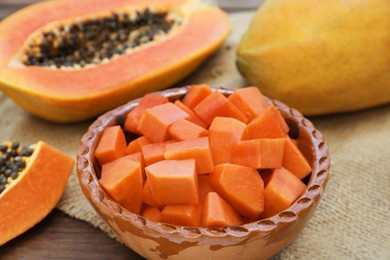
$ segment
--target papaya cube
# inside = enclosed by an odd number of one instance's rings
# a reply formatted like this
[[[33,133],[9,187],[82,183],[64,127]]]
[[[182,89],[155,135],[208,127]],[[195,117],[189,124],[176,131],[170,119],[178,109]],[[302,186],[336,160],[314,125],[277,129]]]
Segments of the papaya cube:
[[[259,89],[253,86],[244,88],[236,89],[233,94],[227,98],[249,119],[249,121],[256,117],[259,113],[260,114],[270,105]]]
[[[246,117],[239,109],[220,92],[213,92],[202,100],[198,105],[193,108],[194,112],[205,122],[210,125],[215,117],[229,117],[234,118],[245,123],[249,120]]]
[[[199,116],[195,114],[195,112],[183,104],[180,100],[177,100],[173,103],[185,112],[189,114],[189,118],[188,116],[187,120],[202,127],[206,129],[210,126],[204,122]]]
[[[170,125],[169,130],[169,134],[171,138],[177,140],[181,141],[193,139],[204,136],[208,136],[208,130],[204,128],[185,119],[179,119]]]
[[[164,155],[165,159],[172,160],[195,159],[196,169],[198,174],[204,174],[209,173],[214,170],[214,165],[213,160],[209,146],[209,142],[208,137],[200,137],[200,138],[189,140],[173,143],[167,144]]]
[[[208,175],[200,175],[198,176],[199,194],[199,199],[200,203],[204,203],[209,192],[215,192],[215,191],[212,187],[209,180],[210,179],[210,175],[206,174]]]
[[[160,142],[158,143],[154,143],[143,145],[141,148],[144,161],[146,166],[153,164],[159,161],[164,160],[164,156],[166,144],[164,142]]]
[[[264,212],[262,213],[262,217],[267,218],[279,213],[286,209],[305,191],[306,187],[304,183],[298,178],[293,174],[284,168],[274,169],[274,170],[269,178],[268,183],[264,190]]]
[[[187,226],[199,227],[201,225],[202,217],[202,209],[201,205],[166,205],[161,212],[161,222],[163,222],[176,225]]]
[[[215,165],[223,163],[231,162],[231,146],[236,143],[240,142],[242,140],[246,139],[247,133],[246,124],[233,118],[221,117],[216,117],[210,126],[209,131],[209,136],[210,148]]]
[[[160,161],[145,168],[146,174],[149,181],[153,197],[155,201],[158,205],[190,204],[196,204],[199,202],[198,189],[198,182],[194,159],[189,159],[187,160],[166,160]]]
[[[210,174],[210,184],[222,198],[228,202],[240,215],[252,219],[257,219],[264,210],[264,183],[256,169],[249,167],[227,163],[215,166],[215,171]]]
[[[202,226],[209,227],[222,227],[240,225],[244,223],[241,218],[237,212],[224,200],[215,192],[210,192],[207,196],[204,203],[202,221]]]
[[[101,166],[105,164],[115,160],[125,155],[126,155],[126,139],[121,127],[117,125],[117,126],[108,127],[104,130],[102,135],[99,141],[95,151],[95,156],[97,160]]]
[[[287,137],[287,134],[289,130],[288,126],[283,118],[280,113],[274,105],[270,105],[268,108],[256,117],[247,125],[248,131],[248,139],[269,138],[283,138]]]
[[[143,151],[141,149],[141,147],[144,145],[152,143],[151,141],[144,136],[142,136],[133,140],[127,145],[126,152],[127,154],[131,154],[139,152]]]
[[[148,179],[146,179],[146,180],[143,187],[142,196],[143,203],[144,203],[150,206],[160,209],[164,208],[163,207],[162,205],[157,204],[155,200],[154,199],[151,189],[150,183]]]
[[[284,154],[285,142],[286,138],[279,138],[277,139],[261,139],[245,140],[238,143],[232,145],[231,149],[232,163],[245,166],[252,167],[258,169],[281,168]]]
[[[141,133],[153,142],[162,142],[169,139],[169,134],[168,130],[170,125],[177,120],[183,118],[187,118],[189,115],[185,112],[176,106],[172,103],[166,103],[145,110],[143,114],[139,123],[139,129]]]
[[[139,214],[142,206],[142,198],[143,180],[141,168],[141,164],[126,156],[125,156],[102,166],[101,177],[99,181],[100,184],[107,193],[116,201],[126,209],[136,214]]]
[[[201,84],[197,85],[192,85],[188,92],[184,97],[182,101],[183,104],[189,108],[192,109],[211,93],[212,93],[212,90],[205,84]]]
[[[145,217],[147,219],[152,221],[159,222],[161,221],[161,213],[159,209],[158,208],[147,205],[144,205],[141,212],[141,216]]]
[[[141,134],[141,133],[138,129],[139,123],[143,113],[146,109],[159,105],[166,103],[168,103],[168,98],[155,93],[150,93],[148,94],[147,94],[143,97],[138,105],[130,111],[126,117],[124,127],[125,130],[136,134]]]
[[[306,178],[305,177],[309,174],[310,174],[312,170],[304,155],[301,152],[297,146],[294,142],[294,141],[289,138],[287,138],[285,143],[284,152],[283,162],[282,163],[283,167],[300,179]]]
[[[126,156],[128,158],[132,160],[140,163],[141,164],[141,168],[143,179],[144,181],[146,178],[146,176],[144,168],[145,167],[145,163],[141,152],[137,152],[137,153],[130,154]]]

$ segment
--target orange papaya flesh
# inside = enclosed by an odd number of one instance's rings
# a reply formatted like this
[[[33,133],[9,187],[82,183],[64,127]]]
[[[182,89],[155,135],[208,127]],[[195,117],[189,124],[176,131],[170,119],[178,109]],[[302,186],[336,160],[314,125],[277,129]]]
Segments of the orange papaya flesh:
[[[239,214],[224,200],[215,192],[208,193],[204,204],[202,220],[202,225],[208,227],[223,227],[230,226],[239,225],[243,224],[243,221]]]
[[[142,146],[148,144],[153,143],[149,139],[144,136],[141,136],[137,138],[131,141],[130,141],[125,150],[127,154],[130,154],[140,152],[142,151]]]
[[[144,112],[139,123],[138,130],[145,136],[150,140],[154,142],[161,142],[165,141],[169,139],[169,128],[171,124],[180,119],[188,118],[189,116],[188,114],[173,104],[171,103],[166,103],[148,109]]]
[[[198,182],[194,159],[190,159],[186,160],[163,160],[148,166],[145,169],[150,185],[151,191],[155,202],[159,205],[191,204],[198,204],[199,200],[198,189]]]
[[[213,92],[210,94],[194,107],[194,112],[205,122],[210,125],[215,117],[229,117],[234,118],[245,123],[249,120],[246,117],[235,105],[222,94],[218,92]]]
[[[232,158],[231,151],[231,146],[234,144],[246,139],[247,137],[247,131],[246,126],[244,123],[233,118],[221,117],[216,117],[213,121],[209,129],[209,137],[210,147],[215,165],[223,163],[231,162]]]
[[[141,133],[138,129],[139,122],[141,119],[143,113],[146,109],[159,105],[163,104],[168,102],[168,99],[166,97],[153,93],[149,93],[151,94],[146,94],[141,100],[138,106],[137,106],[128,113],[124,124],[124,129],[133,133],[137,134],[141,134]]]
[[[20,169],[16,176],[12,173],[7,177],[8,173],[0,171],[0,246],[31,228],[49,214],[51,210],[55,207],[63,193],[74,165],[74,160],[67,155],[53,147],[41,141],[24,149],[20,147],[12,150],[19,152],[17,156],[22,157],[21,164],[15,164]],[[0,147],[0,157],[5,153],[1,151],[4,146],[10,147],[14,144],[10,142],[5,142]]]
[[[184,105],[191,109],[192,109],[196,106],[204,99],[209,95],[213,92],[212,91],[207,84],[200,84],[198,85],[192,85],[187,94],[183,97],[182,102]]]
[[[161,213],[159,209],[158,208],[147,205],[144,205],[141,212],[141,216],[142,216],[152,221],[159,222],[161,221]]]
[[[148,179],[146,179],[146,180],[143,187],[142,195],[142,199],[143,203],[144,203],[150,206],[160,209],[164,208],[163,207],[162,205],[157,204],[153,196],[151,189],[150,183]]]
[[[213,158],[212,157],[209,144],[209,141],[207,137],[200,137],[200,138],[167,144],[165,149],[164,158],[168,160],[176,160],[193,159],[195,160],[196,168],[198,174],[206,174],[211,172],[214,168]]]
[[[198,176],[199,194],[199,201],[200,203],[204,203],[208,194],[208,193],[212,192],[216,192],[215,191],[211,185],[209,179],[210,181],[210,175],[206,174],[208,175],[200,175]]]
[[[142,155],[146,166],[153,164],[159,161],[164,160],[164,155],[166,147],[166,145],[164,142],[161,142],[157,143],[153,143],[142,146]]]
[[[311,173],[311,167],[304,156],[299,149],[297,145],[296,141],[289,138],[287,138],[286,141],[284,149],[284,155],[282,164],[284,168],[291,172],[292,173],[300,179],[304,178]]]
[[[288,131],[288,127],[284,123],[280,121],[280,117],[275,114],[280,112],[272,105],[269,105],[263,112],[259,114],[247,125],[248,133],[248,139],[269,138],[283,138],[287,137]]]
[[[200,117],[195,114],[193,110],[190,109],[179,100],[177,100],[173,103],[181,109],[188,114],[189,114],[189,118],[188,116],[187,120],[202,127],[206,129],[210,126],[204,122]]]
[[[262,113],[269,105],[266,99],[257,87],[246,87],[244,88],[236,89],[233,94],[228,97],[229,100],[249,119],[249,121],[256,117],[257,115]]]
[[[103,165],[99,182],[106,192],[122,206],[133,213],[140,214],[142,203],[142,198],[143,180],[140,162],[134,160],[125,156]]]
[[[251,121],[247,124],[230,116],[217,116],[212,119],[209,127],[203,128],[193,121],[189,120],[196,113],[178,100],[145,109],[141,117],[145,122],[139,125],[144,129],[152,130],[150,136],[156,136],[164,132],[163,138],[159,137],[154,141],[145,136],[132,136],[126,150],[132,154],[123,156],[138,162],[145,162],[143,167],[146,173],[141,194],[142,207],[140,215],[144,216],[144,208],[151,220],[156,219],[169,224],[198,226],[198,214],[194,214],[194,208],[199,209],[203,218],[201,226],[222,226],[253,222],[280,212],[291,204],[297,193],[306,187],[308,172],[312,158],[305,158],[309,151],[301,148],[303,144],[301,137],[304,132],[294,131],[296,140],[290,139],[290,131],[296,126],[285,119],[276,107],[272,104],[257,103],[248,97],[258,95],[244,89],[233,100],[237,99],[242,113]],[[248,126],[255,122],[260,125],[256,129],[263,127],[263,133],[267,138],[249,134]],[[199,137],[195,135],[199,127],[206,131],[206,136]],[[213,91],[197,102],[195,108],[217,91]],[[189,134],[184,122],[192,127],[193,133]],[[151,111],[155,111],[149,119],[144,118]],[[305,176],[302,181],[296,182],[300,175]],[[280,205],[273,208],[269,201]],[[268,185],[267,200],[265,196],[265,189]],[[224,101],[234,102],[224,96]],[[265,211],[265,201],[268,201],[268,207]],[[169,108],[160,110],[159,106]],[[220,99],[220,95],[215,95],[216,99]],[[287,166],[294,170],[287,171]],[[115,138],[110,138],[114,144]],[[210,195],[212,192],[219,196]],[[213,100],[208,101],[211,105]]]
[[[112,126],[106,128],[103,132],[101,139],[100,139],[95,151],[95,156],[100,165],[113,161],[125,155],[126,153],[126,139],[121,127],[119,126]]]
[[[205,136],[207,136],[208,132],[205,128],[199,126],[185,119],[180,119],[171,124],[168,130],[168,131],[171,138],[180,141],[189,140]]]
[[[169,205],[165,206],[161,212],[161,222],[178,225],[185,226],[190,226],[197,227],[201,226],[202,216],[202,209],[201,205],[187,205],[184,204],[180,205]]]
[[[31,113],[51,121],[60,122],[75,122],[90,118],[144,94],[168,87],[186,76],[196,68],[223,43],[229,33],[230,25],[226,14],[217,7],[206,4],[201,1],[171,0],[149,0],[145,1],[137,0],[132,1],[120,0],[111,1],[105,0],[100,1],[88,0],[83,1],[67,0],[49,1],[30,6],[14,14],[2,21],[0,27],[0,89],[18,104]],[[52,68],[40,66],[27,66],[22,63],[22,53],[29,43],[29,39],[41,34],[51,28],[71,24],[76,20],[83,20],[103,16],[109,13],[133,10],[144,10],[148,7],[161,12],[167,12],[182,22],[165,37],[157,37],[153,44],[144,44],[107,61],[93,65],[80,68]]]
[[[241,215],[253,219],[257,219],[264,210],[264,183],[256,169],[252,168],[233,164],[226,163],[215,166],[215,171],[210,174],[210,184],[224,200],[225,200]]]
[[[247,140],[232,144],[231,149],[231,163],[249,167],[252,167],[256,169],[265,169],[280,168],[282,165],[284,154],[285,142],[285,138],[265,139],[259,139]]]
[[[283,168],[274,169],[268,181],[267,185],[264,190],[264,210],[262,214],[263,218],[270,217],[281,212],[289,207],[306,189],[306,185],[297,177],[293,174],[287,170]]]

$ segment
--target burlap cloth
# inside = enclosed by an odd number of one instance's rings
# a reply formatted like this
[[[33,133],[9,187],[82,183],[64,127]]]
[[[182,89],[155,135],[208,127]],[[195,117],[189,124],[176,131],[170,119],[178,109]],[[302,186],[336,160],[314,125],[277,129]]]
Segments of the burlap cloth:
[[[323,197],[313,217],[298,239],[276,256],[275,259],[390,259],[390,106],[386,105],[375,109],[343,115],[337,115],[311,119],[323,133],[330,148],[331,162],[331,172],[329,181]],[[75,157],[81,137],[91,122],[68,125],[56,125],[31,116],[2,94],[0,94],[0,140],[17,140],[24,144],[34,143],[41,139]],[[242,34],[248,26],[253,12],[231,14],[233,30],[225,45],[193,75],[179,85],[204,82],[216,86],[222,86],[234,88],[247,85],[235,69],[235,48]],[[74,171],[61,201],[57,207],[68,215],[88,222],[114,237],[106,225],[92,209],[81,192],[75,171]]]

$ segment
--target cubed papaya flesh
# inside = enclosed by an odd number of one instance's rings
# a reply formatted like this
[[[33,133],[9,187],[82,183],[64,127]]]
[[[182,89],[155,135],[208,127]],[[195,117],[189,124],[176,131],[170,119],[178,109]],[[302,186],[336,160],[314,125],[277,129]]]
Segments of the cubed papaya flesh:
[[[102,166],[101,177],[99,183],[108,194],[123,207],[136,214],[140,214],[142,203],[142,198],[143,180],[141,168],[141,164],[125,156]]]
[[[161,213],[159,209],[158,208],[147,205],[145,205],[142,207],[141,216],[142,216],[149,220],[157,222],[160,222],[161,220]]]
[[[263,112],[258,115],[247,125],[248,133],[248,139],[271,138],[283,138],[287,137],[288,129],[289,129],[283,118],[281,119],[275,114],[279,114],[279,112],[273,105],[269,105]]]
[[[209,173],[214,170],[214,165],[213,160],[210,149],[208,137],[201,137],[195,139],[178,142],[171,143],[167,144],[164,155],[165,159],[169,160],[173,160],[194,159],[195,161],[196,169],[198,174],[205,174]]]
[[[206,197],[203,209],[202,225],[206,227],[222,227],[239,225],[243,224],[243,221],[238,213],[224,200],[215,192],[209,192]]]
[[[153,196],[149,180],[150,179],[146,179],[146,180],[144,183],[142,194],[142,199],[143,203],[156,208],[161,209],[163,208],[163,205],[159,205],[155,200]]]
[[[292,139],[288,138],[285,144],[283,161],[282,163],[283,167],[292,173],[300,179],[304,178],[311,173],[311,167],[305,157],[298,148],[297,146]]]
[[[168,130],[170,125],[177,120],[183,118],[188,118],[189,116],[188,114],[173,104],[171,103],[166,103],[145,110],[140,120],[138,130],[145,136],[150,140],[154,142],[161,142],[165,141],[169,139],[169,134]]]
[[[278,138],[276,139],[261,139],[245,140],[231,145],[231,163],[259,169],[280,168],[282,164],[284,154],[285,142],[286,138]]]
[[[189,114],[189,118],[188,116],[187,120],[202,127],[206,129],[208,129],[209,125],[207,124],[197,115],[195,113],[192,109],[189,108],[185,105],[179,100],[177,100],[173,103],[181,109],[188,114]]]
[[[148,181],[149,179],[152,194],[155,201],[158,205],[192,204],[198,204],[199,200],[198,189],[198,182],[194,159],[189,159],[187,160],[163,160],[148,166],[145,169]]]
[[[103,165],[119,158],[126,155],[126,139],[123,131],[121,127],[117,125],[118,126],[112,126],[108,127],[104,130],[95,150],[95,156],[100,165]]]
[[[265,218],[270,217],[283,211],[287,209],[306,189],[306,185],[297,177],[293,174],[287,170],[283,168],[274,169],[270,177],[269,178],[268,183],[264,190],[264,211],[261,216]]]
[[[244,114],[230,101],[222,94],[219,92],[213,92],[204,99],[197,105],[193,109],[196,114],[205,122],[210,125],[213,121],[215,117],[227,117],[234,118],[245,123],[249,121]]]
[[[169,130],[169,134],[172,139],[180,141],[195,139],[196,138],[206,136],[208,135],[208,130],[204,128],[185,119],[179,119],[170,125]]]
[[[225,200],[241,215],[253,219],[257,219],[264,210],[264,186],[263,181],[256,169],[249,167],[226,163],[215,166],[215,170],[210,175],[210,184],[224,200]]]
[[[258,88],[253,86],[249,87],[237,89],[227,98],[248,118],[249,122],[254,118],[259,114],[260,114],[270,105],[266,99]]]
[[[157,142],[159,143],[154,143],[143,145],[141,148],[142,153],[144,161],[146,166],[153,164],[159,161],[164,160],[164,156],[166,144],[165,142]]]
[[[165,206],[161,212],[161,222],[163,222],[176,225],[187,226],[200,227],[202,220],[202,209],[201,205],[169,205]]]
[[[141,136],[129,142],[128,146],[127,144],[126,152],[127,154],[131,154],[143,151],[141,149],[141,147],[144,145],[152,143],[149,139],[144,136]]]
[[[168,99],[165,97],[158,94],[153,93],[149,93],[144,96],[141,100],[139,104],[127,114],[125,121],[124,128],[127,131],[137,134],[141,134],[141,133],[138,129],[139,123],[141,119],[143,113],[146,109],[159,105],[166,103],[168,103]]]
[[[212,90],[205,84],[201,84],[197,85],[192,85],[187,94],[183,97],[182,102],[184,105],[191,109],[192,109],[196,106],[204,99],[210,94],[212,93]]]
[[[204,174],[206,175],[200,175],[198,176],[199,194],[199,199],[200,203],[204,203],[209,192],[215,192],[210,183],[210,175],[208,174]]]
[[[231,146],[247,138],[247,133],[246,124],[238,120],[233,118],[223,117],[216,117],[213,121],[209,129],[209,137],[210,147],[215,165],[223,163],[227,163],[232,161]]]

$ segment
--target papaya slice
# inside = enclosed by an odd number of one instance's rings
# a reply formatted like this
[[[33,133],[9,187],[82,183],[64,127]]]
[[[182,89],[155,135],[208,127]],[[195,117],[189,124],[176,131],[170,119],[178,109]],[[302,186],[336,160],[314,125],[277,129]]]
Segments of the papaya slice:
[[[40,141],[34,145],[22,148],[16,143],[6,142],[0,145],[0,246],[31,228],[49,214],[58,202],[63,193],[74,165],[74,159],[44,142]]]
[[[30,6],[6,18],[0,25],[0,89],[18,104],[31,113],[51,121],[60,122],[74,122],[90,118],[144,94],[168,87],[191,73],[209,56],[218,49],[229,33],[230,25],[227,15],[216,6],[208,4],[200,0],[100,0],[62,0],[58,1],[48,1]]]

